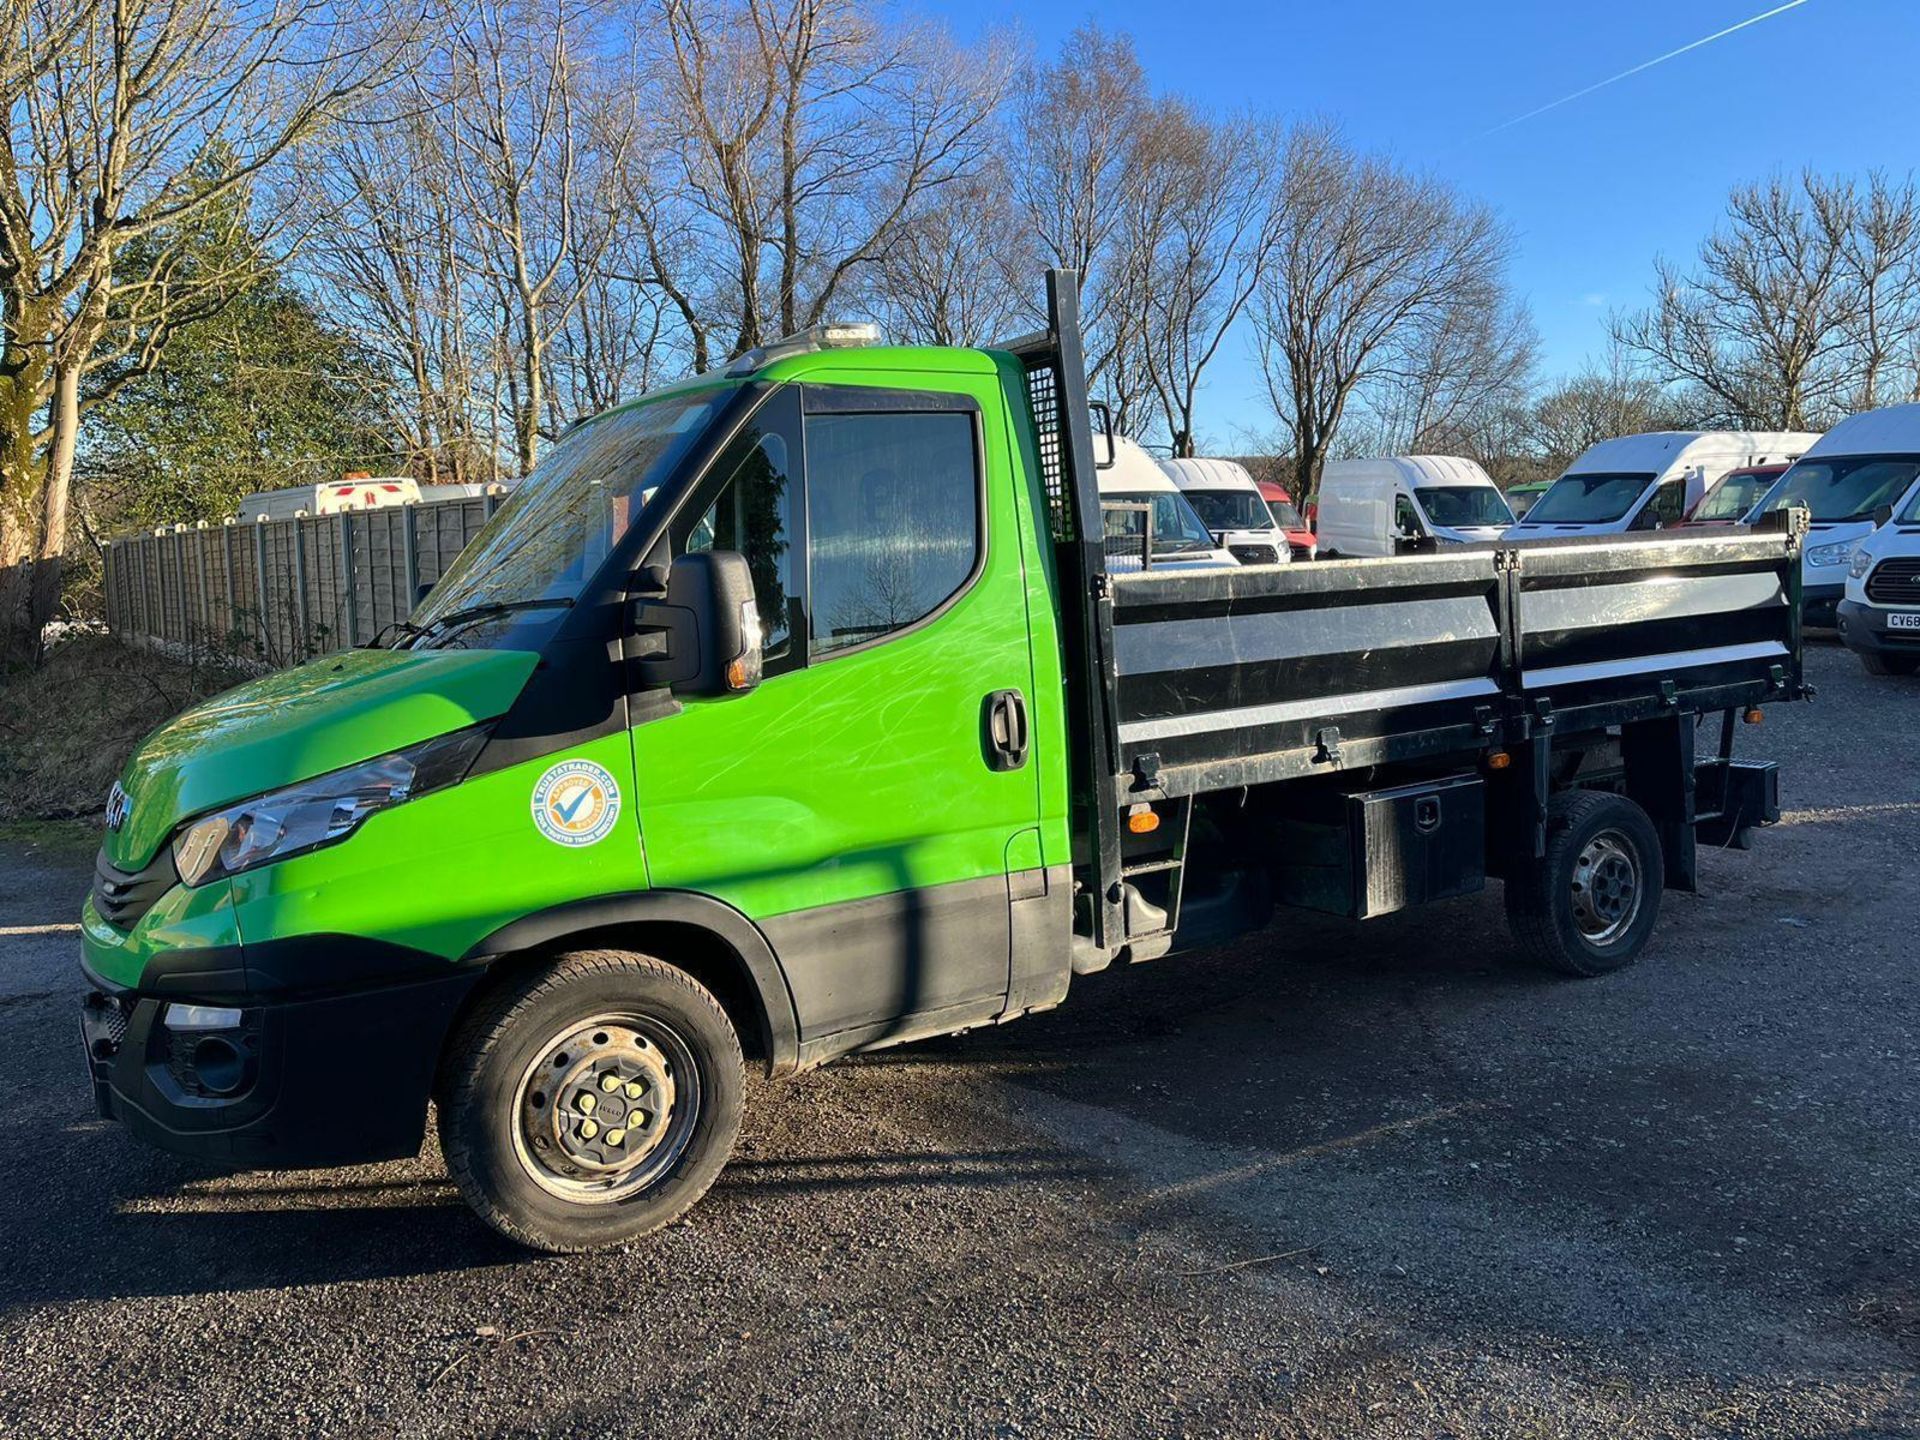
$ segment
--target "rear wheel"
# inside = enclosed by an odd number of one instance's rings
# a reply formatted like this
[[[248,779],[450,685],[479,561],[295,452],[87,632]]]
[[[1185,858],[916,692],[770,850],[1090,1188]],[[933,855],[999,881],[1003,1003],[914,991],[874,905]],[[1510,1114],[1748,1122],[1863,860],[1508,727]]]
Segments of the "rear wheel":
[[[1657,921],[1663,885],[1663,858],[1657,831],[1643,809],[1621,795],[1577,790],[1552,801],[1545,858],[1506,883],[1506,907],[1511,931],[1521,951],[1530,961],[1561,973],[1591,977],[1619,969],[1639,958]]]
[[[1899,655],[1880,652],[1859,651],[1859,657],[1864,668],[1871,674],[1879,676],[1910,676],[1920,669],[1920,656]]]
[[[438,1127],[446,1163],[467,1202],[493,1227],[521,1244],[556,1252],[580,1251],[635,1239],[673,1222],[704,1194],[728,1160],[740,1123],[744,1079],[741,1048],[734,1027],[714,997],[684,972],[651,957],[615,951],[586,951],[564,956],[486,998],[453,1037],[443,1075]]]

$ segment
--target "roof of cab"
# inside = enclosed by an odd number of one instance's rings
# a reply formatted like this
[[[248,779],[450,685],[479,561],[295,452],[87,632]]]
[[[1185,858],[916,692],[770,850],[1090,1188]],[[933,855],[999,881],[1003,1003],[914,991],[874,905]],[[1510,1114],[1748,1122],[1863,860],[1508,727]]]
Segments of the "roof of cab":
[[[1787,459],[1804,453],[1821,438],[1814,432],[1712,432],[1658,431],[1605,439],[1584,450],[1567,468],[1566,473],[1627,472],[1664,472],[1696,451],[1702,454],[1743,453],[1771,459]]]
[[[1325,469],[1332,471],[1338,466],[1349,475],[1390,476],[1412,487],[1424,485],[1454,485],[1493,486],[1493,482],[1475,461],[1462,457],[1438,455],[1406,455],[1331,462]]]
[[[1200,457],[1177,457],[1157,462],[1160,468],[1182,489],[1218,489],[1259,490],[1245,466],[1231,460]]]
[[[1869,411],[1840,421],[1805,452],[1810,455],[1893,454],[1920,454],[1920,403],[1911,403]]]
[[[1114,436],[1113,465],[1096,471],[1097,487],[1102,492],[1174,492],[1179,488],[1144,449],[1127,436]]]

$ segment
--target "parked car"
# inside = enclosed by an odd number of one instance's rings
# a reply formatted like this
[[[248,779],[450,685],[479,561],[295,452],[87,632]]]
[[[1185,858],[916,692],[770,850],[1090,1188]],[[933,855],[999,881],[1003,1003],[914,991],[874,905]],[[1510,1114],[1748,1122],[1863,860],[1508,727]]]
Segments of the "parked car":
[[[1799,631],[1785,601],[1799,540],[1791,528],[1686,537],[1681,568],[1629,546],[1477,548],[1351,565],[1110,574],[1106,567],[1072,271],[1053,271],[1045,329],[996,350],[871,348],[851,325],[790,336],[573,427],[449,567],[391,646],[352,649],[258,679],[172,719],[141,744],[112,787],[92,890],[80,909],[81,1039],[98,1112],[151,1144],[242,1169],[358,1164],[418,1154],[431,1106],[448,1175],[481,1218],[515,1242],[563,1252],[627,1243],[677,1221],[717,1180],[741,1129],[749,1063],[774,1080],[852,1053],[1016,1019],[1063,1003],[1079,977],[1226,940],[1269,924],[1275,901],[1359,920],[1502,885],[1517,954],[1561,974],[1593,977],[1634,963],[1656,933],[1664,888],[1697,888],[1696,845],[1735,848],[1779,811],[1775,767],[1733,758],[1737,711],[1804,693]],[[93,1139],[49,1158],[112,1165]],[[1180,494],[1149,460],[1148,505]]]
[[[1217,545],[1229,551],[1241,565],[1289,563],[1293,557],[1290,543],[1249,472],[1236,461],[1186,456],[1158,462],[1211,532]]]
[[[1690,432],[1668,431],[1625,436],[1600,442],[1586,449],[1535,503],[1508,534],[1517,540],[1654,530],[1677,525],[1699,503],[1712,483],[1732,469],[1785,462],[1805,453],[1819,437],[1809,433]]]
[[[1812,447],[1777,481],[1751,513],[1750,520],[1794,506],[1805,507],[1812,520],[1803,553],[1803,619],[1806,624],[1834,626],[1838,607],[1847,594],[1856,550],[1886,516],[1910,513],[1914,496],[1920,489],[1920,404],[1908,404],[1867,412],[1841,421]],[[1872,616],[1861,615],[1860,627],[1870,627]]]
[[[1285,535],[1294,561],[1316,559],[1318,550],[1317,536],[1285,486],[1263,480],[1258,486],[1277,524]]]
[[[1510,507],[1517,518],[1524,518],[1531,507],[1551,486],[1552,481],[1530,481],[1509,486],[1505,492]]]
[[[1743,522],[1763,496],[1789,467],[1785,463],[1743,467],[1730,471],[1711,486],[1682,522],[1683,527],[1734,525]]]
[[[1117,572],[1144,568],[1185,570],[1230,567],[1241,563],[1218,540],[1169,475],[1131,438],[1113,437],[1110,466],[1097,472],[1110,567]],[[1150,558],[1145,543],[1149,523],[1152,540]]]
[[[1384,556],[1448,544],[1475,543],[1498,539],[1514,522],[1504,495],[1476,462],[1459,457],[1418,455],[1332,461],[1323,468],[1319,489],[1316,533],[1321,553],[1326,558]]]

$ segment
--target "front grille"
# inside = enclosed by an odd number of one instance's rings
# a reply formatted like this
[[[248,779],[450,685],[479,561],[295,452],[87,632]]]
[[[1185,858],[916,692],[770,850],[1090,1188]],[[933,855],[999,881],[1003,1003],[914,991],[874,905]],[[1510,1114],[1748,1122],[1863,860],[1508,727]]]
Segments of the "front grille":
[[[1243,565],[1267,565],[1279,563],[1279,554],[1276,547],[1268,544],[1240,544],[1229,547],[1231,555]]]
[[[113,866],[102,853],[98,858],[91,894],[95,910],[111,925],[120,929],[131,929],[167,891],[179,882],[169,846],[163,846],[155,859],[139,872],[127,872]]]
[[[1872,603],[1887,605],[1920,606],[1920,556],[1890,558],[1883,561],[1871,572],[1865,587],[1866,598]]]

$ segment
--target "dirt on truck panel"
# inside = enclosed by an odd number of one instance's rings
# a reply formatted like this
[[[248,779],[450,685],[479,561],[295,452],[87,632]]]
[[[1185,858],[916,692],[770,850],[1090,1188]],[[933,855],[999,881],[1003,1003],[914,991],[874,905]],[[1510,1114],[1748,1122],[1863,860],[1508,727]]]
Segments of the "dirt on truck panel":
[[[509,1241],[558,1253],[598,1249],[653,1235],[687,1214],[724,1172],[748,1116],[748,1070],[782,1081],[841,1057],[1050,1011],[1093,975],[1263,930],[1281,913],[1376,919],[1499,886],[1521,956],[1546,970],[1588,978],[1629,967],[1656,939],[1665,892],[1698,890],[1702,848],[1746,849],[1780,814],[1778,769],[1740,750],[1741,719],[1803,695],[1799,510],[1748,532],[1505,547],[1300,566],[1196,565],[1111,573],[1072,273],[1048,274],[1046,330],[991,350],[879,348],[860,327],[825,325],[576,426],[512,494],[389,642],[259,679],[182,714],[148,738],[114,784],[82,930],[82,1036],[98,1114],[158,1148],[235,1168],[339,1167],[415,1156],[433,1135],[462,1198]]]

